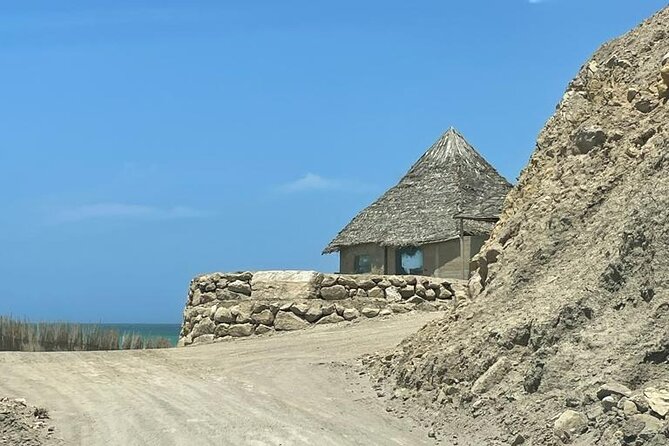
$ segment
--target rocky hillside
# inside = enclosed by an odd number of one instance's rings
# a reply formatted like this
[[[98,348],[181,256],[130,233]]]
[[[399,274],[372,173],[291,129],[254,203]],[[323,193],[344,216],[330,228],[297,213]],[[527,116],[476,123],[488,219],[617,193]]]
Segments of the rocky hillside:
[[[0,398],[0,445],[42,446],[49,445],[60,445],[63,443],[54,436],[55,429],[47,424],[49,419],[48,413],[45,409],[32,407],[28,406],[24,400],[18,399],[14,399]]]
[[[604,45],[582,68],[539,137],[535,151],[518,184],[507,198],[503,215],[491,239],[477,257],[478,272],[470,283],[472,299],[444,320],[429,325],[402,343],[395,353],[365,360],[391,399],[389,410],[412,413],[434,427],[432,434],[446,444],[471,445],[513,444],[556,445],[567,443],[582,445],[669,445],[669,93],[669,7],[624,36]]]

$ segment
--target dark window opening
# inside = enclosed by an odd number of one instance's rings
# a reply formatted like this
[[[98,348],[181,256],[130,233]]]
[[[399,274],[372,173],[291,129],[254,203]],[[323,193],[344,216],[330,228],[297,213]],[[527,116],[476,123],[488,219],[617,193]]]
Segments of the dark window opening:
[[[371,273],[372,266],[371,263],[371,257],[368,255],[356,255],[354,259],[354,270],[356,274],[362,274]]]

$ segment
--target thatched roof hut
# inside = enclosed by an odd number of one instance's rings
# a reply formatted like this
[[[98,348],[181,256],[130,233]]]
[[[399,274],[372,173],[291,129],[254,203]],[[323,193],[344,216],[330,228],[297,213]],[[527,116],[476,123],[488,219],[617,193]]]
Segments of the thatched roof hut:
[[[336,252],[348,247],[371,244],[386,247],[416,247],[459,239],[460,235],[459,222],[453,217],[463,213],[483,214],[498,213],[504,199],[511,186],[465,139],[459,132],[451,128],[439,138],[411,168],[399,183],[354,218],[325,249],[324,253]],[[466,236],[487,236],[491,228],[490,222],[467,219],[465,225]]]
[[[495,195],[497,196],[492,196],[481,202],[467,208],[463,209],[461,213],[455,215],[455,219],[460,219],[478,221],[494,222],[498,220],[501,213],[505,197],[504,195]]]

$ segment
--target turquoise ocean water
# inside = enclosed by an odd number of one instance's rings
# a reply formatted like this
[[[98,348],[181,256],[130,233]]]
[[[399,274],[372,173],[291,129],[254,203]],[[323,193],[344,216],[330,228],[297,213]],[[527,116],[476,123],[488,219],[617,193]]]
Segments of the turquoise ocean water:
[[[178,342],[179,333],[181,328],[179,324],[125,324],[121,323],[117,324],[112,324],[104,323],[102,324],[94,324],[103,328],[107,328],[116,330],[122,334],[136,334],[146,338],[154,338],[159,337],[166,338],[171,342],[173,346]]]

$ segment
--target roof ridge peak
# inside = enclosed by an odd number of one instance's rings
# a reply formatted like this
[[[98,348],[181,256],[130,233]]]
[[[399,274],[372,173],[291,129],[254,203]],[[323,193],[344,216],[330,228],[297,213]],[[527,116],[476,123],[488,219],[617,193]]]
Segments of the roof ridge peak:
[[[427,161],[435,162],[441,164],[445,164],[454,159],[475,157],[482,158],[481,156],[458,130],[454,127],[450,126],[447,131],[442,134],[428,149],[418,161],[414,165],[410,171],[416,167]]]

